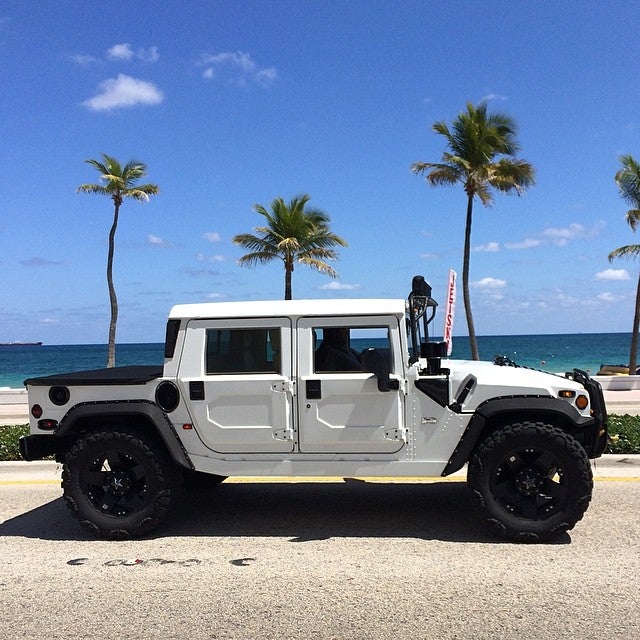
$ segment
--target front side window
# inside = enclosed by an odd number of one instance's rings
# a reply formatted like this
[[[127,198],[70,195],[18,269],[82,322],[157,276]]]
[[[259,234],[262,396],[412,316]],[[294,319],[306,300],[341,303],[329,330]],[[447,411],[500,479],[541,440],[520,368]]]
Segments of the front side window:
[[[206,329],[206,356],[205,369],[207,375],[226,374],[269,373],[280,373],[280,345],[281,341],[279,328],[259,328],[237,329],[220,328],[220,329]]]
[[[388,327],[344,327],[338,326],[326,327],[314,327],[313,332],[315,344],[314,351],[314,369],[315,373],[334,372],[360,372],[364,371],[361,361],[361,354],[365,349],[374,348],[391,358],[389,331]]]

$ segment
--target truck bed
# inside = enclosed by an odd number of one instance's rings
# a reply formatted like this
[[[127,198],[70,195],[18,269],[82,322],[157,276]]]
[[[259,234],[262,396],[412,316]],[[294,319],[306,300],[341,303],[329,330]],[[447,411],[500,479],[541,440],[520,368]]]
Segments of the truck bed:
[[[49,376],[29,378],[24,381],[24,386],[84,386],[107,385],[139,385],[144,384],[163,375],[163,367],[156,365],[115,367],[58,374]]]

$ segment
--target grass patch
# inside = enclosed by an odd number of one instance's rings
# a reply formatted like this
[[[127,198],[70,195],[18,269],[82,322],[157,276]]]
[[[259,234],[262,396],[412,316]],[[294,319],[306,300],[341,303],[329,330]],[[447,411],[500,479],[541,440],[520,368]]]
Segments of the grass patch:
[[[609,415],[609,442],[604,453],[621,454],[640,454],[640,416],[632,416],[626,415]],[[27,435],[29,430],[28,425],[14,425],[12,426],[0,426],[0,461],[14,461],[22,459],[19,452],[18,440],[23,435]]]

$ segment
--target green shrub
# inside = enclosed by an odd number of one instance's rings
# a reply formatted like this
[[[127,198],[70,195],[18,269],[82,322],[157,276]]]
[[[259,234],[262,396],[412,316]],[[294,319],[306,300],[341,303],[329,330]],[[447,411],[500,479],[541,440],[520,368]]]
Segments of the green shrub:
[[[624,415],[609,415],[609,443],[604,453],[627,454],[640,454],[640,416],[631,416],[626,414]]]
[[[28,435],[28,425],[15,425],[11,426],[0,426],[0,461],[13,461],[22,459],[20,455],[18,441],[21,435]]]

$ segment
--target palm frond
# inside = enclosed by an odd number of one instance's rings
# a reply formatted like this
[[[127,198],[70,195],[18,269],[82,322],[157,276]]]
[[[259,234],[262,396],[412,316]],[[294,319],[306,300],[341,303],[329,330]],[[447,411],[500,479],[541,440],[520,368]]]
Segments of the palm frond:
[[[81,185],[77,191],[87,193],[95,193],[109,195],[118,200],[127,197],[141,201],[147,201],[151,195],[159,194],[159,187],[154,184],[136,184],[138,180],[146,174],[147,166],[137,160],[131,160],[123,167],[119,161],[108,154],[102,153],[102,160],[88,159],[84,161],[94,167],[100,174],[100,178],[103,184],[97,185]]]
[[[264,225],[255,228],[253,234],[238,234],[231,240],[236,244],[250,251],[240,258],[238,263],[251,266],[278,258],[284,262],[286,272],[290,275],[296,262],[330,275],[336,273],[325,261],[337,258],[335,246],[347,246],[347,241],[330,231],[330,219],[326,213],[318,209],[307,207],[311,196],[303,194],[293,198],[287,203],[280,197],[274,199],[268,209],[259,204],[254,204],[254,211],[264,218]]]
[[[631,155],[624,155],[620,157],[622,168],[615,174],[615,180],[618,186],[621,197],[635,208],[640,208],[640,166]]]
[[[325,262],[321,260],[308,256],[303,256],[298,259],[298,262],[314,269],[319,272],[334,278],[338,277],[338,272]]]
[[[96,184],[83,184],[78,186],[76,192],[81,193],[99,194],[103,195],[108,193],[104,185]]]
[[[263,264],[271,261],[274,259],[281,258],[280,256],[271,252],[255,252],[246,254],[239,258],[237,262],[241,265],[246,264],[250,266],[257,264]]]
[[[444,122],[437,122],[432,126],[435,132],[445,137],[447,146],[440,163],[420,162],[414,163],[411,168],[414,173],[425,174],[426,181],[432,186],[451,185],[460,182],[469,196],[477,196],[485,206],[490,206],[493,201],[491,187],[503,192],[514,192],[521,194],[534,183],[535,170],[530,163],[513,157],[519,149],[516,137],[518,129],[515,122],[508,114],[498,113],[488,114],[486,102],[475,106],[469,102],[465,109],[452,123],[450,127]]]
[[[632,209],[627,212],[625,218],[632,230],[635,231],[640,223],[640,209]]]
[[[609,254],[608,257],[609,262],[613,261],[615,258],[624,257],[628,257],[637,258],[640,254],[640,245],[636,244],[634,245],[627,245],[616,249]]]

